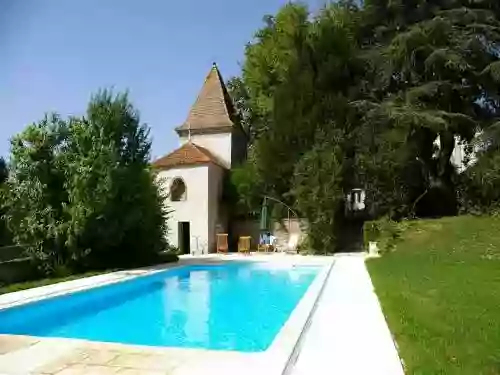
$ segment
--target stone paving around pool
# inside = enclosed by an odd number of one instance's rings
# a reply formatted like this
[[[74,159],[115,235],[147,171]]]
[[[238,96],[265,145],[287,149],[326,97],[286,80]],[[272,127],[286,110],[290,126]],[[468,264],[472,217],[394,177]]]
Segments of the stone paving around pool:
[[[172,374],[177,375],[204,373],[233,374],[237,371],[240,375],[242,368],[250,369],[262,365],[253,354],[233,352],[182,349],[138,347],[126,345],[88,342],[82,340],[60,339],[36,339],[26,336],[5,336],[0,336],[0,353],[4,353],[0,358],[0,375],[85,375],[89,374],[98,375],[118,374],[125,375],[141,374],[146,375]]]
[[[101,375],[105,374],[180,375],[212,374],[221,375],[251,375],[360,374],[403,375],[403,370],[364,264],[364,255],[338,255],[331,257],[280,255],[236,255],[192,257],[183,257],[178,264],[166,266],[173,267],[189,264],[217,263],[237,260],[268,261],[274,266],[294,264],[314,264],[325,265],[324,270],[315,280],[267,351],[258,353],[136,346],[122,344],[93,342],[84,340],[36,337],[12,335],[0,335],[0,375]],[[123,271],[7,294],[0,297],[0,309],[47,297],[71,292],[164,270],[164,266],[130,271]]]

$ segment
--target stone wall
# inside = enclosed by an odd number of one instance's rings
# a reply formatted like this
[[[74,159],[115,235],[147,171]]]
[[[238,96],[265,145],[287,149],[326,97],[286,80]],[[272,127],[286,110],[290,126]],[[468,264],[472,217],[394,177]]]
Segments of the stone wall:
[[[299,236],[299,242],[303,241],[307,235],[307,227],[308,223],[306,219],[291,218],[289,223],[287,217],[281,221],[272,223],[271,227],[272,229],[271,233],[276,237],[278,246],[286,246],[290,235],[295,234]],[[259,242],[260,232],[260,220],[240,220],[232,223],[232,233],[233,237],[237,238],[240,236],[251,236],[251,248],[256,249]]]

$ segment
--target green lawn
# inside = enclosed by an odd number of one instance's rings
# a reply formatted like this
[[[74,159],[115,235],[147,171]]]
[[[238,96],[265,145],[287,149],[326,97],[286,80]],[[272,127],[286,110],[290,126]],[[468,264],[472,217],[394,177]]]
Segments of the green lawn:
[[[399,347],[400,354],[404,361],[407,374],[456,374],[487,375],[500,374],[500,219],[465,217],[420,221],[405,232],[395,251],[387,254],[381,258],[370,260],[367,264],[388,323]]]
[[[120,270],[118,267],[114,269],[110,269],[98,271],[93,271],[62,277],[54,277],[23,282],[4,285],[0,283],[0,295],[3,294],[42,286],[67,281],[108,273]],[[160,253],[156,259],[146,261],[131,268],[151,266],[173,262],[178,262],[178,255],[171,253]]]
[[[67,281],[93,276],[109,272],[113,272],[113,270],[106,271],[97,271],[84,273],[65,277],[40,279],[38,280],[24,282],[11,284],[2,286],[0,284],[0,295],[3,294],[42,286]]]

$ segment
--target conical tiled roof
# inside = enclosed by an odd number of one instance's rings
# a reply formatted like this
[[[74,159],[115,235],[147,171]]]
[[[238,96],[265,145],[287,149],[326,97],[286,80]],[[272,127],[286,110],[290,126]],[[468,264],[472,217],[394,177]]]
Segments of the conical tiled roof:
[[[215,62],[212,68],[206,78],[203,86],[184,123],[175,130],[179,133],[186,133],[189,129],[197,133],[202,133],[203,131],[226,130],[232,128],[234,125],[233,121],[234,109],[233,105],[222,78]]]
[[[169,154],[160,158],[153,162],[153,167],[161,169],[169,169],[184,166],[202,165],[204,164],[213,163],[223,167],[223,164],[208,150],[189,141]]]

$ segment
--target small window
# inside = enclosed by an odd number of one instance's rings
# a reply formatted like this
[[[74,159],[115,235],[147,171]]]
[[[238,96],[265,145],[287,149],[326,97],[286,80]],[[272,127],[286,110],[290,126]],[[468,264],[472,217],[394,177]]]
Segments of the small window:
[[[172,183],[170,189],[170,193],[171,201],[185,201],[187,198],[187,191],[186,186],[184,182],[181,178],[175,178]]]

